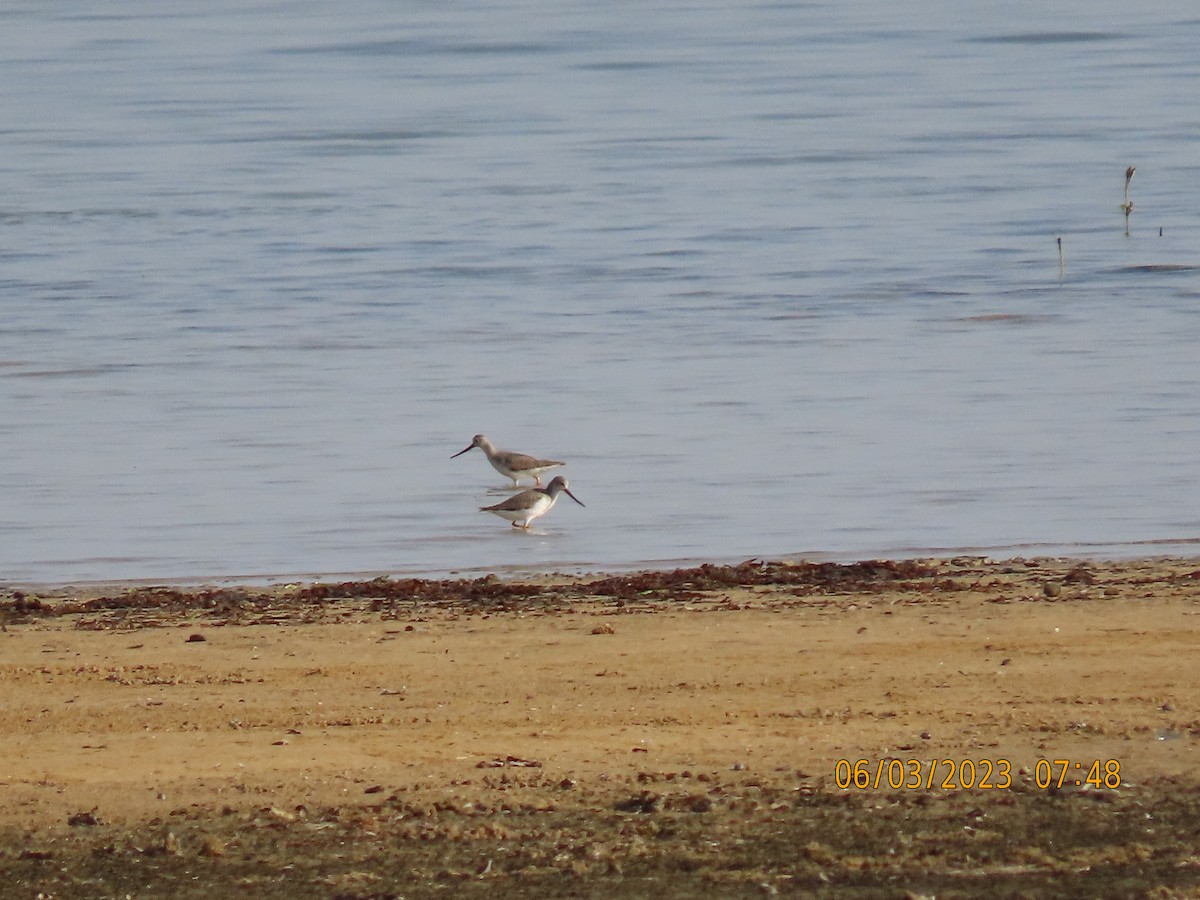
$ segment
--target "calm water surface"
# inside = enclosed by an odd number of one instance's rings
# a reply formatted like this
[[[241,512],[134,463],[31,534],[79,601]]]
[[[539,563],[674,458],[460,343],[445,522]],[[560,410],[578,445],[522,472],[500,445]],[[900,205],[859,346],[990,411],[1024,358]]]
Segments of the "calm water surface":
[[[0,19],[0,580],[182,579],[612,567],[765,556],[844,558],[982,549],[996,554],[1194,552],[1200,537],[1200,21],[1193,3],[1065,2],[1049,17],[1043,4],[881,3],[544,3],[113,3],[5,5]],[[475,510],[505,494],[479,451],[450,460],[479,431],[506,447],[561,459],[585,510],[565,500],[528,535]],[[1128,235],[1122,211],[1125,166],[1134,165]]]

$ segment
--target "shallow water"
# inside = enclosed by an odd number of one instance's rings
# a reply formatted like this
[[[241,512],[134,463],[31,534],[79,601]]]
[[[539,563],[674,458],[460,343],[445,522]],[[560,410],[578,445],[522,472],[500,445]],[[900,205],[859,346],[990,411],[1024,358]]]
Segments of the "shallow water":
[[[1190,4],[1068,3],[1049,21],[1041,4],[1020,3],[989,14],[944,3],[607,5],[519,2],[479,7],[353,1],[342,4],[92,4],[87,11],[32,4],[0,10],[0,440],[0,580],[174,579],[624,566],[757,555],[844,558],[982,549],[991,552],[1192,552],[1199,538],[1199,176],[1200,18]],[[479,431],[503,447],[561,459],[585,510],[565,499],[527,535],[479,511],[505,483],[476,452],[450,460]],[[1136,165],[1128,227],[1121,210],[1126,165]]]

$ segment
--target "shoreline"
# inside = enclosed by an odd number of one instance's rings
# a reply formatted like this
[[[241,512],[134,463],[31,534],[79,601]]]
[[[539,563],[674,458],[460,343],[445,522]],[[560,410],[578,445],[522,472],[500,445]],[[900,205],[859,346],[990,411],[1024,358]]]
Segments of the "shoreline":
[[[393,579],[248,587],[134,587],[40,595],[0,590],[0,878],[60,897],[152,892],[157,896],[211,896],[252,887],[259,896],[403,896],[564,894],[586,883],[594,896],[761,896],[763,891],[846,889],[952,894],[988,880],[996,895],[1057,890],[1068,876],[1089,896],[1127,896],[1130,885],[1200,886],[1193,827],[1200,789],[1200,686],[1186,665],[1200,639],[1200,561],[1192,558],[991,560],[961,555],[953,559],[715,565],[581,577]],[[968,786],[941,777],[949,760],[958,772],[1008,769],[1010,785]],[[1057,759],[1082,765],[1057,784],[1039,784]],[[888,788],[895,766],[919,769],[917,786]],[[842,785],[859,760],[881,783]]]
[[[378,579],[413,579],[443,581],[493,576],[505,579],[577,578],[694,568],[704,565],[735,566],[752,558],[769,562],[850,564],[867,561],[947,560],[966,557],[993,563],[1020,563],[1028,561],[1130,562],[1140,560],[1200,560],[1200,538],[1177,538],[1120,542],[1022,542],[1004,545],[919,548],[893,548],[876,553],[846,554],[812,551],[756,555],[752,557],[718,556],[647,559],[623,563],[562,560],[545,564],[440,568],[385,568],[361,570],[322,570],[228,574],[67,578],[0,578],[0,591],[66,592],[77,589],[87,591],[159,586],[187,589],[211,587],[271,588],[286,584],[358,581]],[[1181,548],[1195,548],[1195,553],[1180,553]]]

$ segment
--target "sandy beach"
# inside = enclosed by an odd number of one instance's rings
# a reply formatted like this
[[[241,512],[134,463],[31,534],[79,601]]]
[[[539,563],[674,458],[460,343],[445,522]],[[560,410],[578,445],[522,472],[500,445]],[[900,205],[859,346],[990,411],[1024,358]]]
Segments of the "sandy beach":
[[[250,587],[6,588],[0,595],[0,875],[11,897],[88,897],[765,896],[1200,896],[1200,560],[1100,560],[959,558],[848,565],[746,562],[742,566],[527,580],[398,580]]]

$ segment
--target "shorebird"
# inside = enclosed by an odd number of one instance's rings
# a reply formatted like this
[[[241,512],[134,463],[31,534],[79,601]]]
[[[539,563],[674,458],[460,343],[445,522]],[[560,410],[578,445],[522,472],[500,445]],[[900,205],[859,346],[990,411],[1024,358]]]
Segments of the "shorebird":
[[[555,476],[546,488],[537,487],[520,492],[495,505],[480,507],[480,511],[487,511],[510,521],[513,527],[529,528],[532,521],[546,514],[554,505],[560,492],[564,492],[580,505],[585,506],[569,489],[568,480],[561,476]]]
[[[476,434],[468,447],[450,457],[455,458],[477,447],[482,449],[491,465],[499,472],[513,481],[513,487],[518,486],[520,476],[532,476],[537,487],[541,487],[540,474],[549,469],[565,465],[563,461],[544,460],[520,453],[498,450],[485,435]]]
[[[1129,219],[1134,206],[1133,201],[1129,200],[1129,188],[1131,180],[1136,170],[1136,166],[1129,166],[1126,171],[1124,195],[1124,202],[1119,206],[1125,216],[1126,222],[1126,235],[1129,235]]]

